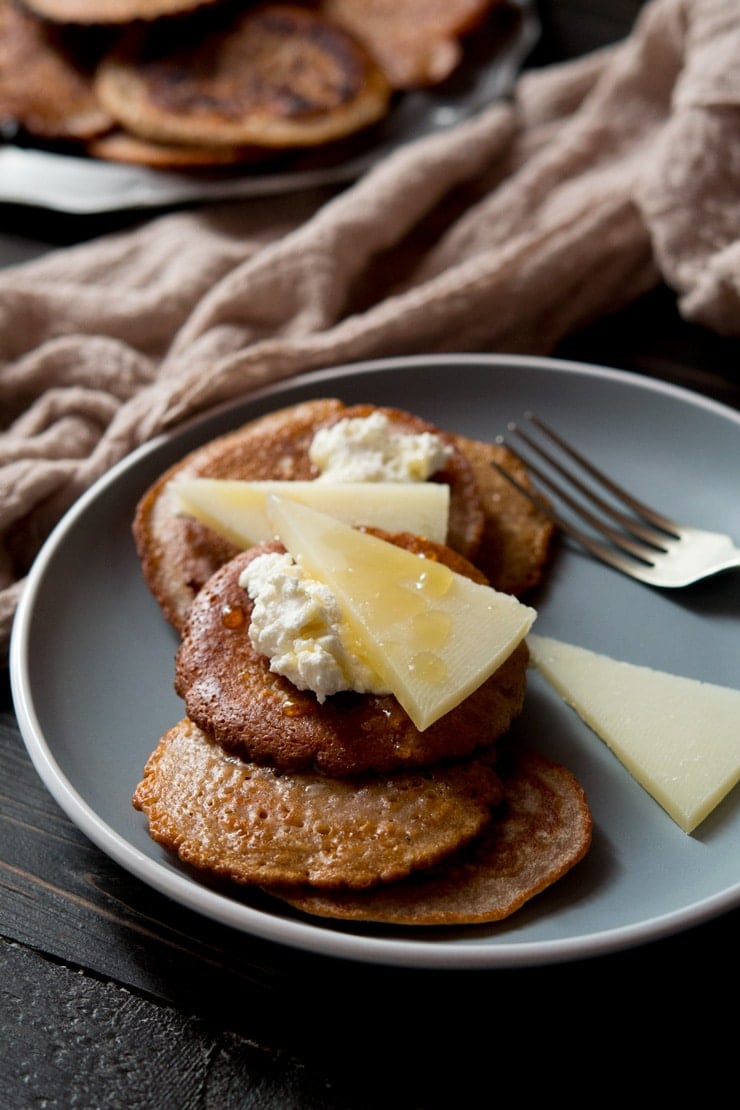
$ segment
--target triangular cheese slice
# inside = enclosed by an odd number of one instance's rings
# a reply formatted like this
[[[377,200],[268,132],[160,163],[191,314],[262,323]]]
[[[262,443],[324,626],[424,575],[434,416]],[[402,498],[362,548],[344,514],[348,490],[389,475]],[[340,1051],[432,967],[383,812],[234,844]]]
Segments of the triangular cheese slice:
[[[419,730],[426,728],[468,696],[500,666],[526,635],[537,614],[510,595],[501,593],[453,572],[442,564],[355,529],[293,501],[270,496],[267,503],[268,515],[279,538],[296,561],[312,576],[324,582],[333,592],[354,638],[353,651],[367,661],[398,700]]]
[[[619,661],[551,638],[534,635],[528,639],[532,663],[561,696],[604,741],[635,778],[686,833],[692,832],[740,780],[740,691]]]
[[[170,492],[177,512],[192,517],[209,526],[237,546],[246,548],[274,537],[274,530],[265,513],[266,497],[271,493],[299,501],[351,525],[364,525],[392,532],[407,531],[441,543],[445,542],[448,526],[450,492],[448,484],[433,482],[368,482],[334,483],[315,481],[249,481],[203,478],[179,478],[171,483]]]

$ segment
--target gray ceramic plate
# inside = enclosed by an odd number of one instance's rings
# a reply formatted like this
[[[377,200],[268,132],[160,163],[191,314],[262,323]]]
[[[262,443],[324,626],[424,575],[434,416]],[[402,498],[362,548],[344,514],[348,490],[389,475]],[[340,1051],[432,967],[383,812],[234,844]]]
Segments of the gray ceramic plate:
[[[465,65],[439,87],[400,95],[388,116],[374,128],[348,142],[257,168],[185,173],[170,172],[108,162],[13,145],[0,146],[0,200],[75,214],[86,214],[275,194],[352,181],[394,150],[408,142],[448,128],[467,119],[498,98],[510,92],[521,67],[539,37],[540,27],[533,0],[507,0],[507,5],[492,14],[492,35],[469,40]]]
[[[58,803],[93,842],[130,872],[191,909],[248,933],[303,949],[363,961],[421,967],[503,967],[559,961],[609,952],[681,930],[740,904],[740,798],[735,790],[691,838],[683,833],[536,675],[532,675],[526,709],[516,728],[521,736],[574,770],[587,790],[596,823],[591,853],[574,871],[503,924],[466,929],[400,930],[324,923],[239,891],[227,896],[200,882],[149,839],[143,819],[129,801],[148,755],[162,733],[182,716],[182,705],[171,690],[176,642],[142,581],[129,529],[137,499],[167,465],[201,442],[267,410],[319,395],[401,406],[455,431],[491,439],[528,408],[536,411],[669,514],[740,537],[740,500],[736,494],[740,454],[740,415],[687,392],[611,370],[544,359],[501,356],[440,356],[367,363],[314,374],[224,410],[132,454],[83,497],[57,528],[35,563],[19,610],[11,648],[11,676],[20,725],[35,767]],[[656,593],[565,547],[536,603],[538,631],[640,664],[735,687],[740,653],[740,580],[732,573],[679,593]]]

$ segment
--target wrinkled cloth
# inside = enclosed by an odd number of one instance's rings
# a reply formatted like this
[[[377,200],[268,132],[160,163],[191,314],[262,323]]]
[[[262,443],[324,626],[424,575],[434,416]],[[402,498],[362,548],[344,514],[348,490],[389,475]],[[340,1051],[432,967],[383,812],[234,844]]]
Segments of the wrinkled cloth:
[[[522,74],[511,97],[459,126],[402,147],[350,187],[233,203],[159,216],[139,227],[50,254],[0,272],[0,650],[5,651],[24,576],[53,525],[83,491],[134,447],[216,404],[305,371],[371,357],[449,351],[498,351],[546,354],[569,332],[623,306],[663,280],[676,291],[683,316],[726,335],[740,334],[740,7],[736,0],[650,0],[626,40],[579,59]]]

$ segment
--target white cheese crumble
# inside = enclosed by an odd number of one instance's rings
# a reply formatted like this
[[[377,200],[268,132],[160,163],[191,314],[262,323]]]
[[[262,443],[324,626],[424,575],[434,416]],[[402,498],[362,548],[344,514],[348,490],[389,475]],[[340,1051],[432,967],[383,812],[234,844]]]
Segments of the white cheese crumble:
[[[321,472],[316,481],[346,482],[359,481],[389,481],[394,482],[425,481],[445,465],[453,450],[436,435],[428,432],[410,433],[395,428],[387,416],[379,412],[373,412],[368,417],[346,418],[327,428],[318,429],[309,450],[309,458]]]
[[[299,689],[313,691],[321,704],[332,694],[349,690],[364,693],[386,694],[390,692],[380,681],[376,673],[347,646],[348,632],[339,606],[331,590],[321,582],[308,576],[289,554],[269,553],[255,557],[242,573],[239,582],[254,602],[249,631],[250,639],[256,651],[270,658],[270,670],[289,679]]]

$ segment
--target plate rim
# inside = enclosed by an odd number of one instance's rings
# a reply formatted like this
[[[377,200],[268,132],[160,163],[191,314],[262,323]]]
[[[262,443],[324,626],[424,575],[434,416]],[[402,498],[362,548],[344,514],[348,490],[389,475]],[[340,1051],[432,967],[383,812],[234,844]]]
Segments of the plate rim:
[[[11,690],[22,739],[37,773],[63,811],[88,839],[126,871],[190,910],[249,935],[316,955],[389,966],[449,969],[527,967],[606,955],[692,928],[740,905],[740,883],[661,915],[612,929],[550,940],[485,945],[455,946],[434,930],[429,940],[364,936],[336,931],[322,923],[284,918],[245,905],[168,868],[138,849],[97,814],[62,771],[36,714],[26,659],[35,598],[58,547],[91,505],[119,480],[119,476],[137,468],[146,457],[235,410],[294,390],[377,372],[435,366],[524,367],[612,381],[627,388],[661,394],[730,420],[740,428],[740,411],[674,383],[648,378],[630,371],[575,360],[513,354],[453,353],[390,357],[349,362],[289,378],[218,404],[139,446],[116,463],[79,497],[48,535],[31,568],[17,607],[10,640],[9,657]]]

